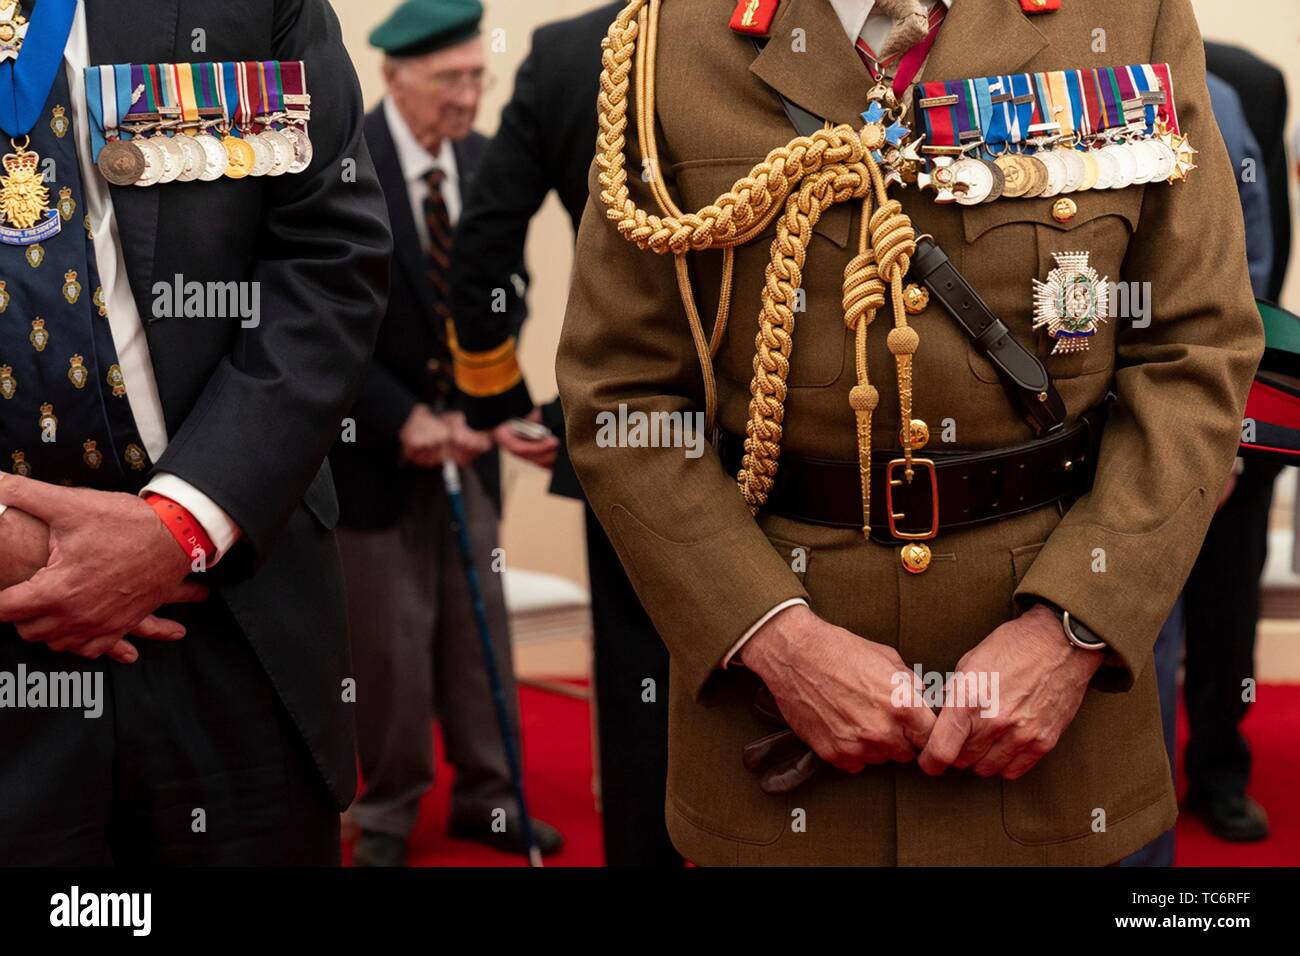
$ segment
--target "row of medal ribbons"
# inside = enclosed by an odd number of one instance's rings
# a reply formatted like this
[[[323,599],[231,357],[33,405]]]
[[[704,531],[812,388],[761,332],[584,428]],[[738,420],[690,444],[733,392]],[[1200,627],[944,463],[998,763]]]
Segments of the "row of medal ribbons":
[[[170,182],[213,181],[223,177],[272,176],[300,173],[309,166],[314,155],[307,127],[311,112],[303,61],[246,61],[197,63],[104,65],[85,68],[84,76],[91,127],[92,150],[97,168],[114,185],[150,186]]]
[[[937,202],[973,205],[1003,198],[1039,198],[1095,189],[1117,189],[1139,184],[1181,181],[1196,165],[1191,161],[1196,152],[1180,134],[1170,69],[1167,64],[1139,65],[1045,72],[920,83],[914,87],[914,102],[923,122],[924,144],[921,148],[930,171],[921,185],[934,189]]]

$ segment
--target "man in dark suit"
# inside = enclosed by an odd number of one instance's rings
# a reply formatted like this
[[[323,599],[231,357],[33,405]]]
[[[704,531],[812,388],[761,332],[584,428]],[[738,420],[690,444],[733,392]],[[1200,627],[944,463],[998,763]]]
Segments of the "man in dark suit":
[[[349,663],[339,569],[332,531],[339,513],[326,455],[352,398],[384,309],[391,242],[379,188],[361,133],[361,95],[333,13],[326,0],[258,0],[216,5],[199,0],[122,0],[112,3],[40,0],[19,58],[51,58],[26,76],[49,76],[25,122],[5,111],[3,132],[52,160],[62,228],[38,243],[0,248],[6,318],[0,329],[0,367],[11,381],[0,409],[0,447],[13,473],[0,481],[0,642],[0,686],[20,675],[80,679],[95,701],[89,708],[0,709],[0,864],[241,864],[338,862],[338,811],[349,803],[355,786]],[[303,61],[313,107],[309,131],[315,159],[297,174],[252,178],[111,186],[95,167],[84,69],[89,65],[187,63],[201,27],[209,61]],[[170,310],[172,283],[231,284],[260,304],[251,313],[222,315]],[[0,92],[10,104],[34,93],[21,88]]]
[[[1274,303],[1280,298],[1290,258],[1292,225],[1289,198],[1289,173],[1285,140],[1286,119],[1288,112],[1288,95],[1284,76],[1280,70],[1245,49],[1217,42],[1205,42],[1207,71],[1227,82],[1237,93],[1251,131],[1259,145],[1268,186],[1273,255],[1273,263],[1266,287],[1258,293]]]
[[[624,4],[614,3],[538,30],[480,170],[479,186],[469,193],[453,251],[452,303],[459,343],[457,376],[468,395],[467,418],[473,428],[492,429],[500,447],[553,471],[551,493],[581,499],[582,492],[561,441],[553,437],[530,439],[517,435],[508,420],[520,416],[541,422],[562,439],[564,426],[558,400],[536,410],[513,350],[517,328],[493,304],[523,253],[529,223],[552,190],[560,197],[576,232],[588,199],[588,180],[597,130],[594,106],[599,87],[601,40]],[[669,840],[663,814],[667,767],[667,653],[600,525],[588,507],[586,525],[595,645],[595,680],[599,724],[601,797],[606,860],[609,865],[680,866],[683,861]],[[655,693],[649,695],[646,680],[654,681]]]
[[[1243,843],[1266,838],[1269,831],[1266,813],[1246,792],[1251,770],[1251,752],[1240,726],[1250,705],[1243,683],[1254,678],[1254,652],[1260,605],[1260,580],[1267,559],[1268,525],[1275,482],[1282,466],[1270,461],[1246,460],[1225,503],[1214,518],[1184,591],[1186,646],[1184,693],[1190,732],[1185,754],[1188,782],[1187,809],[1202,818],[1210,830],[1222,839]],[[1285,136],[1287,93],[1282,72],[1243,49],[1216,43],[1206,43],[1207,69],[1234,89],[1249,129],[1239,133],[1257,140],[1263,172],[1257,178],[1266,180],[1273,256],[1267,275],[1254,282],[1256,295],[1276,302],[1282,288],[1290,256],[1291,218]],[[1254,218],[1247,210],[1247,229]]]
[[[355,434],[344,433],[331,456],[338,476],[344,530],[340,535],[358,687],[357,721],[363,792],[350,813],[362,831],[353,858],[360,865],[403,865],[421,798],[433,783],[434,763],[430,734],[436,704],[449,761],[456,769],[450,832],[518,853],[526,848],[482,652],[441,467],[448,458],[461,467],[469,531],[508,708],[517,735],[518,715],[509,633],[498,548],[499,492],[497,461],[490,436],[467,426],[452,374],[448,292],[452,231],[465,193],[480,168],[486,139],[472,130],[485,75],[478,0],[408,0],[371,34],[371,43],[385,52],[383,72],[389,95],[366,117],[365,131],[386,199],[396,247],[389,308],[352,417]],[[509,276],[507,320],[517,328],[522,319],[524,282],[518,258]],[[556,851],[564,841],[553,827],[533,821],[542,852]]]

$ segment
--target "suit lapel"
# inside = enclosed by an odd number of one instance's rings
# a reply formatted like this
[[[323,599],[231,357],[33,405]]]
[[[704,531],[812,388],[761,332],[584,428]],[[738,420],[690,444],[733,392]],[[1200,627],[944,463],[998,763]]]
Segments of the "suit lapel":
[[[381,106],[378,110],[373,139],[368,141],[378,177],[384,191],[394,242],[395,256],[409,280],[429,321],[433,322],[434,308],[439,299],[429,275],[430,261],[422,242],[414,220],[407,186],[385,114]]]
[[[172,61],[179,18],[180,0],[84,0],[91,65]],[[159,191],[155,188],[109,186],[129,280],[137,303],[149,302],[151,294],[156,247],[160,239],[158,227]],[[154,322],[151,309],[139,308],[146,322]],[[82,175],[95,175],[94,170],[85,170]],[[138,24],[149,24],[146,30]]]
[[[819,117],[837,124],[861,125],[860,112],[867,107],[866,94],[873,83],[828,0],[784,0],[774,21],[770,41],[751,66],[752,72],[781,95]],[[923,70],[926,79],[945,80],[1015,72],[1048,44],[1046,40],[1024,14],[1017,0],[954,0]],[[798,47],[796,30],[802,30],[803,48]]]
[[[781,4],[772,27],[770,40],[751,66],[751,71],[779,94],[821,118],[839,124],[861,125],[860,113],[867,107],[866,95],[871,84],[870,76],[847,36],[829,0],[786,0]]]

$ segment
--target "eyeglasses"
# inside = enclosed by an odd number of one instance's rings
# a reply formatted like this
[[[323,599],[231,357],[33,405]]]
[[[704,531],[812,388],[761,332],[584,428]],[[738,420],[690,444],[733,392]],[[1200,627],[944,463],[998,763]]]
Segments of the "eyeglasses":
[[[466,89],[483,92],[493,88],[496,78],[487,74],[484,69],[464,71],[450,71],[435,73],[423,78],[424,83],[433,90],[440,93],[456,93]]]

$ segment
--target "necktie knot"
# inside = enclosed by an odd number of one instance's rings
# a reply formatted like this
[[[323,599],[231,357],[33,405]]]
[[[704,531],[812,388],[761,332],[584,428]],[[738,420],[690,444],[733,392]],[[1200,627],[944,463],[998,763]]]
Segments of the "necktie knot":
[[[925,6],[918,0],[877,0],[877,9],[894,19],[894,26],[879,53],[879,59],[883,62],[898,54],[904,53],[926,38],[929,28],[928,16]]]
[[[430,190],[440,190],[446,179],[446,172],[441,167],[435,166],[425,175],[425,182]]]

